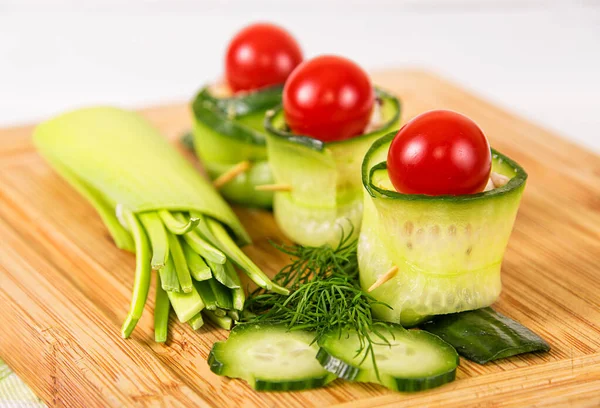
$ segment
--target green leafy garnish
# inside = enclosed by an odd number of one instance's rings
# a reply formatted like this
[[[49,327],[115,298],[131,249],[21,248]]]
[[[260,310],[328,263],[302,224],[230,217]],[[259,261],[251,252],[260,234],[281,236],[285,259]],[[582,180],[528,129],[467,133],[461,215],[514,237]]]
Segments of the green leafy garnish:
[[[390,343],[379,331],[387,329],[387,324],[373,320],[371,308],[374,304],[383,304],[361,289],[358,275],[357,240],[352,238],[352,231],[348,234],[343,234],[339,243],[334,249],[330,246],[308,247],[297,245],[280,245],[274,244],[276,248],[296,259],[274,276],[273,281],[290,290],[291,294],[287,296],[275,293],[268,293],[260,288],[251,293],[247,301],[247,310],[249,314],[244,320],[250,322],[268,322],[286,324],[291,331],[300,330],[315,332],[314,341],[318,342],[324,334],[333,331],[339,332],[340,336],[350,330],[357,333],[360,346],[356,353],[363,356],[361,362],[370,357],[377,372],[373,344]]]

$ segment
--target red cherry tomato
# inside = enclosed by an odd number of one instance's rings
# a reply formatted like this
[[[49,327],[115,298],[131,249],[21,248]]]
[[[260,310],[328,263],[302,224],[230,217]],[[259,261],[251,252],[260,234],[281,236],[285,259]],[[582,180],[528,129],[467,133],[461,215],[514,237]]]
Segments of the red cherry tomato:
[[[387,166],[390,179],[397,191],[408,194],[447,195],[457,195],[477,193],[484,189],[489,179],[491,168],[491,155],[489,143],[482,131],[475,122],[465,116],[455,112],[446,110],[433,110],[417,116],[403,126],[392,141],[388,154]]]
[[[286,121],[294,133],[305,135],[327,142],[347,139],[362,134],[369,121],[374,102],[374,91],[368,76],[358,65],[347,59],[335,56],[320,56],[304,62],[291,74],[285,84],[283,94],[283,106]]]
[[[303,61],[302,52],[296,40],[284,29],[276,25],[265,23],[259,23],[248,26],[237,33],[227,48],[225,73],[227,82],[234,92],[245,90],[252,90],[272,85],[283,84],[295,67]]]

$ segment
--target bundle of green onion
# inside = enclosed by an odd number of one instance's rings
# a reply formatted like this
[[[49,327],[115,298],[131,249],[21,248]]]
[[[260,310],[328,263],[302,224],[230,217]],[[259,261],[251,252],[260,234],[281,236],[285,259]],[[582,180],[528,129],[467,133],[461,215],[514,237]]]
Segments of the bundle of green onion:
[[[149,290],[151,269],[158,270],[155,315],[155,338],[158,343],[166,341],[169,310],[172,306],[180,322],[189,322],[195,330],[203,324],[203,315],[224,328],[230,328],[244,306],[245,295],[234,266],[245,272],[259,287],[286,295],[288,290],[272,282],[237,246],[250,243],[250,238],[231,209],[208,182],[142,117],[134,113],[110,107],[97,107],[67,113],[39,125],[34,134],[35,146],[56,171],[86,198],[98,212],[118,247],[136,253],[136,270],[130,311],[122,328],[123,338],[129,337],[141,316]]]

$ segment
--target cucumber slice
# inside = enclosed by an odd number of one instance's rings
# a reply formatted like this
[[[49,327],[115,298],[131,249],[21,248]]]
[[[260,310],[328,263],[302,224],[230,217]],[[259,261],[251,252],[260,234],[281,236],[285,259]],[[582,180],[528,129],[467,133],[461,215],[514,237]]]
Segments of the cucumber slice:
[[[368,355],[365,359],[365,352],[357,353],[361,346],[359,339],[355,332],[349,332],[341,333],[337,331],[325,333],[319,341],[320,347],[317,358],[324,368],[342,378],[350,381],[369,382],[378,383],[392,390],[408,392],[430,389],[454,380],[457,367],[459,363],[459,356],[454,348],[436,336],[424,331],[416,330],[407,330],[399,326],[392,325],[378,332],[387,340],[379,339],[379,343],[373,344],[374,354],[378,372],[374,368],[373,361]]]
[[[273,180],[267,157],[263,120],[265,112],[281,103],[282,86],[275,86],[227,98],[215,98],[208,87],[203,88],[197,95],[192,105],[194,120],[194,146],[198,156],[202,161],[211,179],[215,179],[241,161],[249,161],[253,164],[250,169],[234,178],[220,189],[221,194],[230,201],[250,206],[268,208],[272,207],[273,193],[254,190],[257,185],[272,184]]]
[[[336,378],[334,375],[327,372],[315,358],[319,347],[314,342],[314,333],[299,331],[289,331],[285,325],[265,323],[257,324],[246,323],[236,326],[231,332],[228,339],[224,342],[215,343],[210,353],[208,360],[211,370],[217,374],[234,378],[241,378],[248,382],[253,389],[265,391],[282,391],[303,390],[322,386]]]
[[[441,316],[437,316],[430,322],[425,323],[421,328],[435,334],[456,348],[459,354],[479,364],[524,353],[541,351],[546,352],[550,350],[550,346],[539,336],[519,323],[489,308]]]
[[[433,196],[400,194],[394,190],[387,174],[385,159],[394,133],[390,133],[374,143],[364,159],[362,173],[364,188],[364,211],[358,250],[361,287],[367,289],[394,265],[398,267],[398,273],[390,280],[370,293],[377,299],[390,305],[392,309],[377,306],[373,308],[374,316],[380,319],[405,325],[413,325],[431,315],[447,314],[490,306],[498,297],[501,290],[500,267],[525,185],[527,174],[518,164],[492,149],[493,162],[491,170],[511,178],[505,186],[483,193],[459,196]]]
[[[362,157],[374,141],[391,130],[398,128],[400,116],[400,103],[398,99],[380,90],[376,89],[378,99],[383,119],[382,124],[378,130],[344,141],[327,143],[305,136],[292,134],[287,129],[282,108],[268,112],[265,121],[265,127],[268,133],[267,142],[269,161],[276,182],[292,186],[291,192],[279,192],[275,194],[274,211],[277,222],[284,233],[292,240],[304,246],[320,246],[328,244],[333,246],[339,242],[343,230],[348,232],[348,221],[356,227],[360,225],[362,213],[362,188],[360,176],[360,169]],[[358,235],[358,228],[353,229]]]

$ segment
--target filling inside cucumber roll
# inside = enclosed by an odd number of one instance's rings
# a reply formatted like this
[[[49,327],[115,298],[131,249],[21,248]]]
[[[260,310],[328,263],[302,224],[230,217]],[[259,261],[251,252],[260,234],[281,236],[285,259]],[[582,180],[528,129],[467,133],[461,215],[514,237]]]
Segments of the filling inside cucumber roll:
[[[412,326],[428,316],[458,312],[486,307],[497,299],[501,290],[500,267],[519,205],[527,175],[519,165],[495,150],[491,149],[491,175],[489,180],[477,183],[487,187],[478,193],[451,195],[408,194],[396,191],[389,169],[390,146],[396,135],[394,131],[375,142],[366,154],[362,168],[362,179],[364,187],[364,213],[358,250],[361,286],[365,289],[371,288],[373,297],[393,307],[374,307],[374,314],[380,319]],[[379,286],[374,284],[382,279],[387,282]]]

